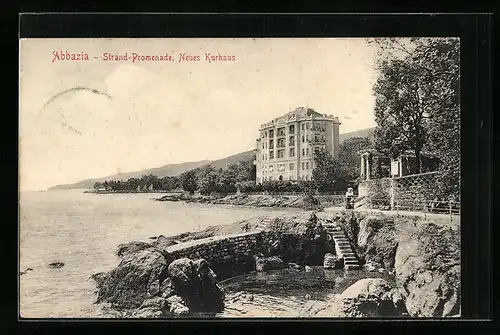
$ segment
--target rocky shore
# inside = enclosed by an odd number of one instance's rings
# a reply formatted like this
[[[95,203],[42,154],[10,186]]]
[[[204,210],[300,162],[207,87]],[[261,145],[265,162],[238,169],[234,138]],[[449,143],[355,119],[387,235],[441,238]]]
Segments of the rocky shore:
[[[251,267],[244,270],[263,273],[281,270],[305,273],[312,271],[313,266],[329,269],[343,269],[343,262],[335,253],[335,246],[324,227],[324,223],[335,222],[341,226],[365,270],[370,271],[381,271],[394,277],[396,285],[380,278],[367,278],[359,280],[339,294],[326,295],[320,299],[308,299],[300,304],[304,307],[293,309],[294,303],[286,310],[281,311],[282,315],[302,317],[419,317],[454,316],[460,314],[460,254],[458,229],[438,226],[432,223],[405,218],[397,218],[381,215],[371,216],[350,212],[328,217],[325,213],[284,216],[267,219],[266,227],[260,232],[261,218],[208,228],[203,231],[169,237],[161,236],[152,238],[151,243],[136,241],[119,246],[117,254],[121,261],[118,267],[107,273],[100,273],[93,276],[97,285],[98,303],[108,304],[121,317],[159,318],[184,317],[201,312],[213,315],[232,316],[258,316],[263,311],[273,309],[274,303],[268,303],[278,298],[241,293],[226,293],[220,283],[229,275],[213,270],[219,268],[215,261],[209,262],[202,258],[174,257],[172,246],[181,243],[236,233],[256,232],[258,236],[250,256]]]
[[[209,204],[219,204],[243,206],[258,207],[275,207],[296,208],[308,210],[321,210],[322,207],[318,199],[312,196],[295,195],[291,196],[259,195],[238,194],[225,196],[207,196],[197,195],[175,194],[169,194],[154,200],[159,201],[170,201],[174,202],[181,201],[189,203],[191,202]]]

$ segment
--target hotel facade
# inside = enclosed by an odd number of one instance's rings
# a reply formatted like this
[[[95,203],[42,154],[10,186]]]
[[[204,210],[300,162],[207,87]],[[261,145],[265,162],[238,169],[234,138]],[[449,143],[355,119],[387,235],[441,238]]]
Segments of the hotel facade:
[[[312,172],[315,166],[314,159],[314,152],[319,149],[324,149],[334,157],[338,157],[339,149],[339,127],[340,123],[337,117],[319,113],[310,108],[299,107],[286,114],[267,123],[261,125],[259,130],[260,136],[256,141],[256,159],[254,163],[256,167],[256,182],[261,183],[266,181],[281,180],[289,181],[312,180]]]

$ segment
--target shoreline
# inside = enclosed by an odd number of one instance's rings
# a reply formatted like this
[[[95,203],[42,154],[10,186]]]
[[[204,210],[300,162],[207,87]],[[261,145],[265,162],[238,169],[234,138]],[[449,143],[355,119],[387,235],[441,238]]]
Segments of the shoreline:
[[[192,285],[212,288],[216,300],[222,304],[217,313],[235,308],[242,310],[253,304],[261,312],[272,309],[272,304],[260,307],[253,302],[254,294],[246,292],[244,288],[241,292],[225,292],[218,285],[255,272],[261,273],[259,279],[274,270],[296,271],[297,275],[309,272],[315,267],[342,269],[343,273],[355,273],[359,270],[344,269],[342,259],[328,237],[328,227],[332,224],[341,227],[364,272],[386,273],[396,279],[396,286],[373,276],[362,277],[342,292],[319,300],[309,299],[304,308],[297,312],[297,316],[329,316],[322,313],[326,310],[334,317],[379,316],[448,317],[460,314],[460,293],[448,280],[460,274],[460,270],[454,231],[420,220],[415,225],[413,219],[388,216],[382,214],[370,215],[361,212],[321,213],[285,214],[278,217],[262,217],[209,227],[202,231],[185,233],[168,237],[162,235],[153,237],[149,243],[135,241],[118,246],[117,254],[122,260],[118,267],[107,273],[93,274],[98,290],[98,303],[111,303],[125,308],[127,317],[149,317],[153,318],[192,317],[199,313],[197,303],[191,303],[192,293],[182,292],[182,285],[178,286],[179,275]],[[196,284],[197,277],[190,277],[189,271],[196,273],[203,262],[209,266],[209,272],[214,275],[205,278],[206,284]],[[441,265],[436,267],[436,258],[423,253],[431,245],[446,257],[437,261]],[[423,291],[436,289],[436,283],[438,288],[435,295],[422,295]],[[145,274],[143,279],[135,278],[137,273]],[[137,286],[137,282],[144,282],[147,286]],[[306,279],[304,286],[306,292],[309,283]],[[441,309],[443,298],[446,302],[445,308]],[[414,257],[410,262],[407,258],[410,254]],[[373,310],[366,315],[366,308]]]

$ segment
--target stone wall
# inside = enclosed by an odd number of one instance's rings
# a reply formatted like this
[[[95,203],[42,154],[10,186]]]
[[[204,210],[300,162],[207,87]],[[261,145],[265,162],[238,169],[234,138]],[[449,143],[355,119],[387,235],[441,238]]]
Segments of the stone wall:
[[[261,241],[261,232],[248,232],[236,234],[218,236],[190,241],[168,247],[166,250],[172,258],[172,260],[185,257],[193,260],[201,258],[205,259],[217,274],[220,280],[248,272],[254,269],[255,263],[254,256],[258,251]]]

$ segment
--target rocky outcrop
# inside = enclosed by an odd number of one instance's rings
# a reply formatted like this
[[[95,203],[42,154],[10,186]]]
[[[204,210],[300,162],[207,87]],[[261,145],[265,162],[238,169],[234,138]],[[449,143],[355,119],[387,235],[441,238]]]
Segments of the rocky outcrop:
[[[160,198],[156,199],[156,201],[171,201],[175,202],[179,201],[212,204],[220,204],[257,207],[283,207],[298,208],[310,210],[317,210],[322,208],[320,202],[313,196],[284,196],[262,195],[253,195],[241,194],[229,195],[225,197],[219,196],[206,196],[196,195],[174,194],[172,195],[166,195]]]
[[[361,279],[349,287],[342,294],[332,296],[326,301],[308,301],[299,312],[299,317],[400,317],[408,315],[404,303],[404,296],[382,279],[377,278]]]
[[[394,219],[386,216],[369,216],[359,221],[359,228],[357,236],[357,254],[362,256],[362,260],[366,263],[368,269],[372,269],[375,271],[381,268],[389,270],[394,268],[394,264],[397,245]]]
[[[133,253],[132,248],[126,248],[127,252],[121,252],[122,259],[118,267],[107,273],[100,273],[92,276],[96,282],[98,290],[98,294],[97,303],[105,302],[121,308],[135,308],[140,307],[145,300],[160,293],[160,283],[166,277],[167,261],[162,253],[154,248],[138,249]],[[122,246],[119,250],[124,250]]]
[[[406,305],[411,315],[425,317],[446,317],[459,314],[460,308],[460,240],[459,231],[444,227],[440,227],[432,223],[421,223],[411,231],[398,235],[399,245],[396,253],[395,266],[396,276],[401,283],[407,294]]]
[[[168,274],[172,284],[172,287],[177,294],[185,302],[190,311],[209,311],[213,312],[220,311],[223,307],[224,294],[217,285],[217,280],[215,274],[204,259],[193,261],[187,258],[183,258],[173,261],[168,267]]]
[[[262,237],[262,253],[267,257],[274,256],[278,256],[285,262],[292,262],[300,264],[322,265],[325,253],[333,251],[333,247],[328,238],[325,228],[320,223],[314,213],[309,218],[305,215],[300,215],[288,217],[279,217],[268,223],[268,225]]]

